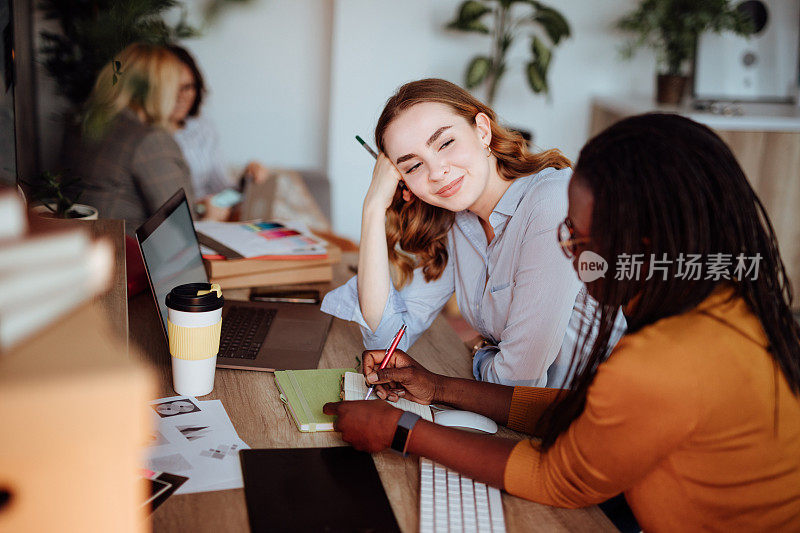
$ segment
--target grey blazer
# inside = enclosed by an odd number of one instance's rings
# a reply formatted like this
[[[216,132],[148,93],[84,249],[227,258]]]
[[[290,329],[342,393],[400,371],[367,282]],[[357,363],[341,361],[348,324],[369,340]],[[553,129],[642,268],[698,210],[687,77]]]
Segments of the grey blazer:
[[[69,174],[79,178],[78,188],[83,191],[79,201],[98,208],[100,218],[124,219],[126,223],[126,233],[131,234],[171,196],[180,188],[184,188],[190,207],[195,204],[189,169],[177,144],[170,133],[160,128],[141,122],[131,110],[124,110],[114,120],[101,140],[97,141],[81,140],[67,153],[67,166]]]

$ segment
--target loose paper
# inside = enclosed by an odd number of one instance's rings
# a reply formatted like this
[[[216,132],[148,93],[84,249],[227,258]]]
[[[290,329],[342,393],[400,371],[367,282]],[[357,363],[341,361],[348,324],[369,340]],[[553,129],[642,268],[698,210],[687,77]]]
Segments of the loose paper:
[[[147,468],[181,475],[190,478],[175,493],[181,494],[243,487],[238,451],[250,447],[240,439],[220,400],[202,401],[186,396],[175,396],[150,402],[155,427],[148,450]]]

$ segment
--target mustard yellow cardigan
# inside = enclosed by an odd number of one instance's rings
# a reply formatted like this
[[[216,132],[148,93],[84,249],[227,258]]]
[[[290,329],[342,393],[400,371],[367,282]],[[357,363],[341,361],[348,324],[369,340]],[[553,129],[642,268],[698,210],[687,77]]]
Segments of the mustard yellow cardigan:
[[[727,531],[800,531],[800,398],[792,394],[786,381],[766,350],[767,340],[759,321],[729,287],[717,290],[698,307],[682,315],[666,318],[622,339],[610,357],[600,367],[589,390],[585,410],[547,452],[541,454],[534,441],[524,440],[514,448],[503,473],[507,492],[553,506],[578,507],[601,502],[622,491],[644,531],[712,530]],[[555,390],[519,387],[514,390],[508,426],[529,433]]]

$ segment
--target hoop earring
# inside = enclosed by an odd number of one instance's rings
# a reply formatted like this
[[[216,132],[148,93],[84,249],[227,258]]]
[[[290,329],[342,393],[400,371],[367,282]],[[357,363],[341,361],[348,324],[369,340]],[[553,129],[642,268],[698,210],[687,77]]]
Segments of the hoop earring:
[[[484,147],[486,151],[486,156],[487,158],[491,157],[492,153],[492,151],[488,143]]]

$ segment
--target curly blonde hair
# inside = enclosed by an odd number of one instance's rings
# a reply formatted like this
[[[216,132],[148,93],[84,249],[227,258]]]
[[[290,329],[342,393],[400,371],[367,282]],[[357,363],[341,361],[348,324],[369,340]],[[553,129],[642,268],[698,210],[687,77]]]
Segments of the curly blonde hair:
[[[375,137],[379,150],[385,153],[384,134],[394,119],[407,109],[417,104],[428,102],[447,104],[458,115],[473,123],[478,112],[489,116],[492,135],[489,148],[497,160],[497,169],[501,177],[509,180],[533,174],[547,167],[559,169],[571,167],[571,163],[559,150],[553,149],[534,154],[529,151],[526,142],[519,133],[511,131],[497,123],[496,115],[492,109],[455,84],[442,79],[430,78],[407,83],[399,88],[386,104],[376,126]],[[387,213],[386,230],[389,258],[397,273],[399,285],[404,285],[411,277],[415,268],[421,267],[426,281],[439,279],[448,261],[447,244],[447,235],[453,223],[455,214],[451,211],[428,204],[415,198],[406,203],[398,187]]]

